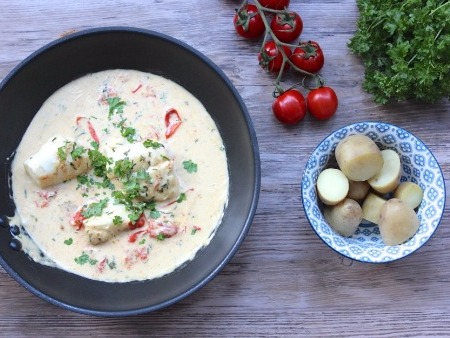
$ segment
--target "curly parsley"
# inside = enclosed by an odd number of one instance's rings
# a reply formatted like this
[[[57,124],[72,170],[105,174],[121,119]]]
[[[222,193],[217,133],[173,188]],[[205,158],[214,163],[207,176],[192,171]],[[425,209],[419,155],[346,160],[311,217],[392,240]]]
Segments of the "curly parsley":
[[[363,88],[373,95],[375,102],[383,104],[396,100],[401,101],[409,99],[415,99],[426,102],[434,102],[444,97],[450,98],[450,2],[446,0],[410,0],[406,1],[388,0],[356,0],[360,13],[357,25],[357,30],[349,43],[350,50],[355,54],[361,56],[365,66],[365,73]]]

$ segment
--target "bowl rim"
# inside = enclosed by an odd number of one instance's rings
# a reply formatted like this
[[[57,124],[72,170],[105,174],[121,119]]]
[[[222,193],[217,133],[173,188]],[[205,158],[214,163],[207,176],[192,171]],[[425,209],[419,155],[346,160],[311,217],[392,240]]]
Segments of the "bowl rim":
[[[98,26],[77,31],[55,39],[37,49],[17,64],[3,79],[0,83],[0,92],[19,72],[36,58],[50,49],[56,48],[62,44],[88,36],[112,33],[126,33],[143,35],[160,39],[175,45],[193,55],[215,72],[225,84],[237,102],[246,126],[253,156],[254,170],[254,181],[248,213],[236,240],[217,266],[206,274],[200,281],[177,295],[159,303],[130,310],[115,310],[111,311],[90,309],[72,305],[48,295],[32,285],[18,274],[5,260],[0,254],[0,264],[7,273],[23,287],[31,293],[46,301],[63,309],[78,313],[103,317],[114,317],[136,315],[155,311],[177,303],[200,289],[218,275],[236,253],[244,240],[253,222],[259,200],[261,181],[261,163],[257,136],[248,110],[242,98],[234,85],[222,69],[205,55],[193,47],[182,41],[169,35],[152,30],[130,26]]]
[[[334,130],[321,140],[317,146],[313,150],[307,160],[302,174],[301,191],[301,197],[303,210],[310,226],[318,237],[330,248],[341,256],[351,259],[352,261],[356,261],[364,263],[375,264],[375,265],[394,262],[404,258],[416,252],[424,246],[432,237],[440,225],[440,223],[444,214],[446,199],[446,189],[443,171],[436,158],[430,149],[419,137],[403,128],[391,123],[382,121],[361,121],[345,125],[339,128]],[[437,225],[431,232],[427,240],[422,243],[417,247],[408,251],[405,255],[387,260],[362,260],[341,251],[326,241],[317,231],[312,224],[310,213],[306,211],[305,204],[305,188],[303,182],[303,177],[305,177],[308,169],[308,165],[311,159],[321,146],[326,141],[333,135],[339,132],[362,124],[372,125],[374,126],[380,124],[388,126],[407,133],[413,137],[421,143],[429,154],[431,158],[433,158],[436,164],[442,179],[444,195],[443,198],[443,207]],[[325,222],[328,227],[330,226]],[[330,227],[331,232],[333,231]],[[314,186],[315,182],[313,182]]]

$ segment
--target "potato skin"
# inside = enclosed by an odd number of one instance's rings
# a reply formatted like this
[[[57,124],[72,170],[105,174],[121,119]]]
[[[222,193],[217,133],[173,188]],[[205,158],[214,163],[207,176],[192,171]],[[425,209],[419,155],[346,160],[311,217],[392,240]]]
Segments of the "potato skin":
[[[338,233],[344,237],[348,237],[354,234],[362,220],[363,214],[361,207],[357,201],[347,198],[341,202],[331,207],[326,207],[324,210],[324,216],[329,225]]]
[[[349,180],[349,191],[347,195],[347,198],[349,198],[359,202],[363,201],[364,199],[367,195],[370,189],[370,184],[366,181],[355,181]]]
[[[410,205],[414,209],[418,207],[421,203],[423,198],[423,191],[421,187],[415,183],[411,182],[402,182],[397,188],[394,193],[393,197],[398,198],[404,201]]]
[[[379,224],[381,211],[382,206],[385,204],[386,200],[376,194],[372,192],[369,192],[362,204],[363,216],[364,219],[375,224]]]
[[[419,227],[420,223],[417,215],[410,205],[399,199],[393,198],[389,200],[382,206],[381,211],[379,224],[379,229],[383,240],[386,245],[392,246],[400,244],[406,241],[416,233]]]
[[[383,166],[383,158],[380,150],[374,141],[367,136],[360,134],[357,134],[348,136],[339,142],[336,148],[335,153],[336,159],[339,167],[348,179],[355,181],[365,181],[379,173]]]

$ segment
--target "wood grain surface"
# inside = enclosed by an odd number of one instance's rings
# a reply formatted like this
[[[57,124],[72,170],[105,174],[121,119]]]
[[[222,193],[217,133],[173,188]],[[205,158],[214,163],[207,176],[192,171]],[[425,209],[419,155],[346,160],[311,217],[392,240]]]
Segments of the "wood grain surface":
[[[45,336],[65,337],[88,336],[102,337],[135,336],[328,336],[344,337],[363,336],[399,337],[432,336],[450,336],[450,221],[447,207],[440,226],[430,241],[416,253],[398,262],[375,265],[359,263],[344,258],[329,248],[315,235],[305,217],[300,198],[300,183],[306,160],[318,143],[333,130],[348,124],[361,121],[383,121],[392,123],[408,130],[423,140],[433,152],[444,172],[446,185],[450,187],[450,104],[446,99],[434,105],[403,103],[383,107],[375,104],[361,86],[364,70],[360,60],[348,52],[347,43],[354,32],[358,12],[354,0],[292,0],[290,7],[300,13],[305,24],[302,38],[320,41],[326,56],[325,66],[322,73],[328,84],[336,89],[340,102],[339,110],[331,120],[322,123],[308,116],[296,127],[285,127],[276,121],[271,111],[274,76],[260,69],[256,57],[260,42],[244,40],[236,35],[232,23],[233,14],[240,2],[228,0],[71,1],[65,0],[30,1],[26,0],[2,1],[0,5],[0,80],[5,77],[23,59],[39,48],[68,32],[101,26],[133,26],[162,32],[184,41],[200,51],[221,67],[237,88],[247,106],[255,127],[260,149],[262,176],[260,200],[251,230],[238,252],[219,275],[199,291],[171,307],[147,314],[124,318],[98,318],[70,312],[46,302],[28,292],[0,268],[0,337]],[[298,82],[298,76],[290,75],[285,78],[286,84]]]

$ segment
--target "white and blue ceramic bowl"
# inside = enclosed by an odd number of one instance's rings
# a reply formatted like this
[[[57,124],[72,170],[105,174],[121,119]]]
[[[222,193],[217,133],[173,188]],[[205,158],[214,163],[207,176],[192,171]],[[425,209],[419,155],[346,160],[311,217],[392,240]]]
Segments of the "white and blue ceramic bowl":
[[[445,185],[442,172],[437,161],[431,152],[422,141],[407,131],[391,124],[378,122],[361,122],[338,129],[323,140],[314,151],[306,164],[301,185],[302,189],[301,194],[305,213],[312,227],[319,237],[330,247],[342,255],[354,260],[373,263],[384,263],[400,259],[416,251],[428,241],[439,225],[445,207]],[[316,193],[316,183],[319,173],[326,168],[335,164],[334,150],[341,139],[353,134],[363,134],[368,136],[377,143],[380,149],[393,149],[400,155],[402,166],[402,172],[401,181],[410,181],[418,184],[424,191],[423,200],[417,211],[420,222],[420,227],[414,236],[404,243],[394,246],[388,246],[384,244],[377,225],[370,223],[362,223],[352,237],[344,237],[335,232],[327,223],[322,213],[323,207]]]

